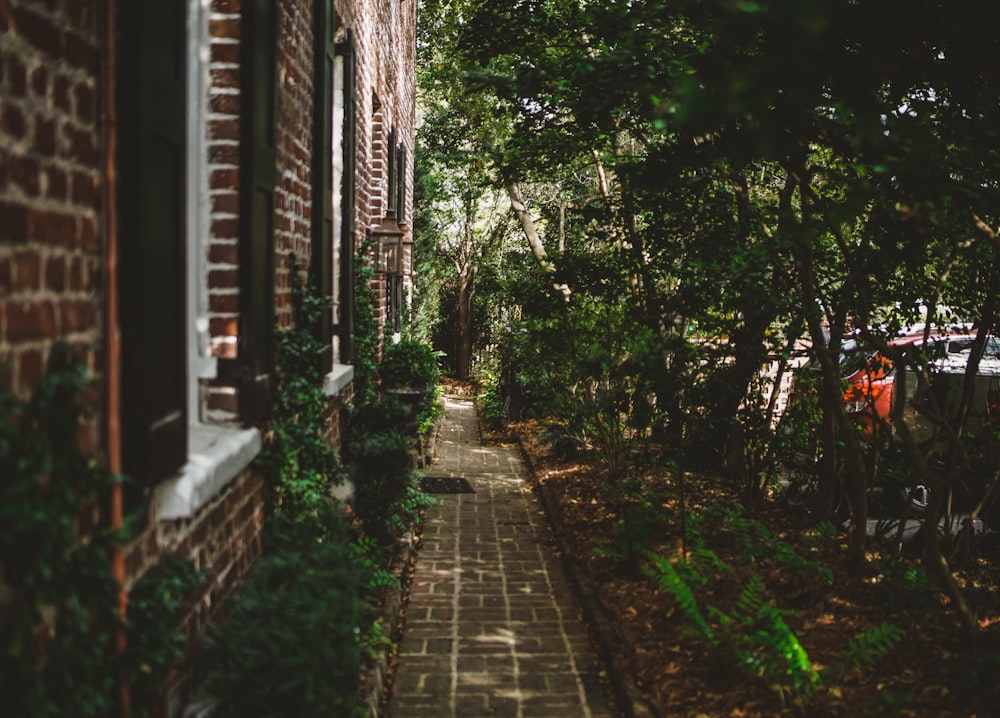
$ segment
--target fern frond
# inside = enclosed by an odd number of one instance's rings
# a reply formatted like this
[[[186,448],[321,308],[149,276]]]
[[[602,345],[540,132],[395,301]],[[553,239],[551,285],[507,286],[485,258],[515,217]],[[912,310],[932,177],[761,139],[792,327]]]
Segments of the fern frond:
[[[838,675],[842,676],[851,669],[860,669],[874,663],[888,654],[899,642],[904,634],[902,629],[890,623],[884,623],[860,634],[849,641],[845,654],[837,669]]]
[[[765,604],[764,595],[764,581],[760,574],[755,573],[751,577],[747,585],[740,594],[734,612],[734,617],[746,625],[754,625]]]
[[[662,556],[652,555],[651,558],[655,565],[655,572],[653,576],[672,596],[688,619],[698,630],[703,638],[715,644],[714,633],[702,614],[692,590],[669,561]]]

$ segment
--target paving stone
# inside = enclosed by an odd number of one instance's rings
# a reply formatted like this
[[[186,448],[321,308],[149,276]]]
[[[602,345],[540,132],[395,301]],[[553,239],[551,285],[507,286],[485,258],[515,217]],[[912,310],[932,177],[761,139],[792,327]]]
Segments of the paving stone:
[[[521,455],[515,447],[481,447],[474,409],[470,400],[448,397],[432,473],[436,476],[465,476],[476,493],[436,495],[437,503],[427,509],[399,653],[399,659],[386,718],[485,718],[492,715],[519,718],[612,718],[615,714],[599,685],[597,665],[577,606],[553,551],[544,516],[529,487]]]

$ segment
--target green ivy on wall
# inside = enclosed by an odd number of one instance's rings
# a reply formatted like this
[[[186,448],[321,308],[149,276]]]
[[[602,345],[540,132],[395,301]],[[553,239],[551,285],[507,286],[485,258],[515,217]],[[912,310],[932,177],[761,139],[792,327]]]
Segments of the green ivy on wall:
[[[111,571],[111,551],[126,540],[125,533],[112,531],[100,517],[116,478],[80,448],[78,437],[96,393],[85,366],[68,346],[55,347],[48,370],[25,401],[0,388],[0,692],[3,714],[19,718],[104,717],[115,712],[120,676],[162,677],[179,654],[182,645],[177,626],[181,601],[164,602],[164,592],[155,572],[141,584],[151,597],[144,599],[156,622],[137,620],[125,626],[118,617],[119,587]],[[117,635],[132,626],[136,629],[125,636],[131,648],[119,656],[114,646]],[[137,691],[137,715],[142,715],[142,701],[150,692]],[[172,575],[193,574],[189,567],[177,568]]]

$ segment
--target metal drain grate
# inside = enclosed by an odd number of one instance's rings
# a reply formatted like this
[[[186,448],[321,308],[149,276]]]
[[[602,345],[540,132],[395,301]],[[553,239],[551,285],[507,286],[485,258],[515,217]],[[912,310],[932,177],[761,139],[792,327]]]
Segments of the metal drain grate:
[[[443,476],[425,476],[420,479],[421,488],[425,493],[434,494],[448,494],[475,493],[474,489],[465,477]]]

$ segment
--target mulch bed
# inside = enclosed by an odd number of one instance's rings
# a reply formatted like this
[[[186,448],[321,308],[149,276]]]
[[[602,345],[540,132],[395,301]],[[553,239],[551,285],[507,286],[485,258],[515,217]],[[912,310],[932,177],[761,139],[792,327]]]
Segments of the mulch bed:
[[[851,638],[888,620],[906,631],[891,653],[865,669],[852,669],[806,698],[745,674],[694,637],[672,597],[628,561],[616,560],[602,550],[619,538],[621,522],[607,498],[606,479],[596,464],[585,457],[563,461],[539,440],[539,425],[526,422],[509,426],[503,434],[486,427],[487,439],[498,442],[520,442],[533,468],[536,491],[543,492],[553,529],[560,534],[578,573],[605,610],[628,671],[639,686],[654,716],[934,716],[967,718],[1000,715],[1000,689],[993,677],[1000,668],[999,654],[985,649],[974,655],[962,644],[954,617],[947,612],[943,594],[929,594],[933,604],[923,618],[889,611],[893,597],[875,559],[861,572],[849,570],[841,542],[833,541],[819,559],[835,576],[833,586],[817,585],[770,561],[736,569],[729,585],[736,594],[750,571],[761,574],[769,592],[787,612],[785,621],[795,632],[816,667],[838,665]],[[1000,647],[1000,596],[997,566],[980,560],[958,575],[981,619],[980,647]],[[817,550],[802,543],[809,527],[800,514],[766,501],[753,516],[802,553]],[[720,477],[689,475],[686,488],[688,505],[695,508],[734,498]],[[646,484],[647,495],[663,496],[665,514],[676,511],[670,477],[650,469],[632,479]],[[680,540],[674,520],[650,537],[660,555],[678,555]],[[735,567],[740,556],[738,545],[722,543],[711,547],[723,561]],[[706,606],[733,600],[731,595],[700,595]]]

